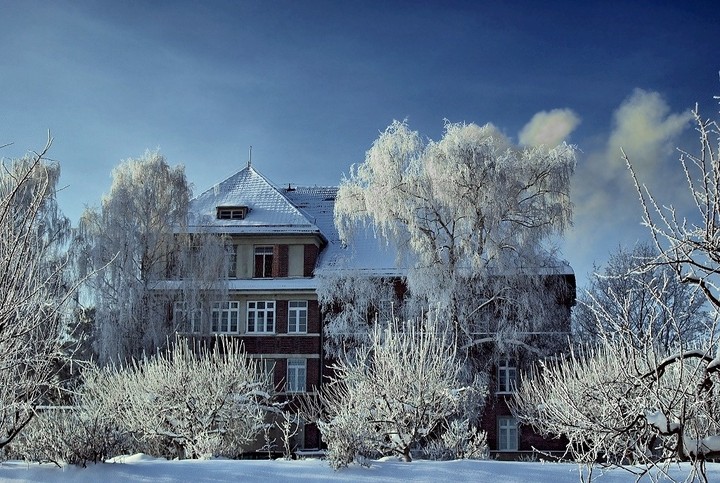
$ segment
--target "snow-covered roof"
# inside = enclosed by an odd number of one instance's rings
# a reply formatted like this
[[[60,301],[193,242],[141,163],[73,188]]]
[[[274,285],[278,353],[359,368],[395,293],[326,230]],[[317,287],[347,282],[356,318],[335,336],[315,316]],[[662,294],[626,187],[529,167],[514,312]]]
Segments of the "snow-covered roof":
[[[284,277],[282,278],[264,278],[242,279],[231,279],[221,282],[228,290],[259,293],[273,293],[278,291],[289,292],[313,292],[317,290],[318,283],[316,278],[294,277]],[[153,288],[157,290],[179,290],[183,288],[183,281],[179,280],[161,280],[156,282]],[[221,289],[220,283],[216,288]]]
[[[343,245],[334,223],[334,208],[338,187],[298,187],[281,190],[291,203],[302,211],[308,219],[318,226],[328,242],[326,247],[321,254],[316,269],[316,274],[326,270],[344,270],[376,276],[402,276],[407,270],[396,268],[396,248],[380,236],[375,234],[371,227],[360,227],[358,231],[348,245]]]
[[[398,247],[377,232],[372,225],[360,226],[346,245],[342,243],[334,222],[334,209],[338,187],[276,187],[249,164],[240,171],[214,186],[190,202],[189,231],[194,232],[201,231],[234,234],[282,235],[315,234],[323,238],[327,243],[321,253],[315,269],[316,275],[325,271],[349,271],[370,276],[404,276],[407,272],[407,267],[398,267]],[[572,268],[565,262],[556,261],[548,266],[516,268],[513,272],[522,273],[526,271],[538,274],[573,274]],[[246,206],[249,210],[244,219],[217,219],[217,207],[235,207]]]
[[[204,192],[190,202],[188,228],[190,232],[205,232],[255,234],[321,234],[320,229],[297,208],[268,180],[250,165]],[[242,219],[218,219],[217,212],[218,207],[242,207],[248,207],[247,215]]]

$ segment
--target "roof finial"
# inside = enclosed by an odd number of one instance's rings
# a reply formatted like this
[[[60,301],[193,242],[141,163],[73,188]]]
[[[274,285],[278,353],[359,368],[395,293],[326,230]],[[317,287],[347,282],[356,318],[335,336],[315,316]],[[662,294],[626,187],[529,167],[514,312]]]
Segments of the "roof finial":
[[[249,149],[249,159],[247,165],[248,168],[251,167],[252,163],[252,146],[250,146]]]

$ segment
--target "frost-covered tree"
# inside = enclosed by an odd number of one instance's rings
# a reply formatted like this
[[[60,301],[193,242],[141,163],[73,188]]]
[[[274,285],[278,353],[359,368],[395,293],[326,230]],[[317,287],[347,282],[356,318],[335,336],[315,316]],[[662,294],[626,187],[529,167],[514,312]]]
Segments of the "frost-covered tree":
[[[571,223],[570,180],[575,164],[575,149],[565,144],[554,147],[516,147],[490,123],[484,126],[447,123],[441,141],[425,141],[405,123],[393,122],[374,143],[364,159],[340,185],[335,206],[335,221],[342,239],[351,243],[353,233],[365,224],[372,224],[379,233],[398,247],[399,264],[408,267],[406,308],[437,307],[447,315],[455,341],[465,350],[481,349],[488,342],[505,344],[500,350],[522,347],[532,349],[527,335],[559,330],[553,325],[565,319],[559,312],[556,296],[546,296],[551,281],[557,282],[556,293],[561,297],[563,277],[553,277],[561,263],[552,256],[547,241],[559,234]]]
[[[578,297],[578,303],[573,312],[574,336],[579,343],[591,342],[599,337],[601,331],[607,332],[619,325],[634,335],[638,347],[644,345],[646,339],[650,338],[663,349],[669,351],[683,341],[687,344],[704,334],[710,323],[709,316],[704,306],[705,297],[692,286],[681,282],[669,267],[654,263],[658,252],[647,243],[637,244],[632,250],[620,248],[610,256],[604,268],[596,267],[595,273],[591,276],[585,294]],[[663,298],[656,297],[660,292]]]
[[[694,113],[701,146],[697,154],[681,151],[680,161],[695,209],[686,219],[672,205],[659,202],[648,189],[640,184],[629,159],[625,156],[644,210],[644,224],[649,227],[657,255],[649,263],[669,268],[680,282],[702,292],[711,308],[712,323],[690,343],[683,337],[675,337],[675,343],[668,347],[656,343],[653,337],[637,338],[634,327],[614,315],[612,311],[598,311],[594,314],[602,319],[597,328],[601,338],[598,346],[573,352],[567,359],[548,361],[522,382],[515,398],[515,411],[518,419],[550,434],[564,434],[570,441],[568,448],[576,457],[591,464],[601,456],[610,463],[619,464],[631,459],[645,464],[645,468],[678,460],[695,461],[694,471],[702,473],[705,460],[720,457],[720,390],[717,383],[720,370],[720,357],[716,324],[720,308],[718,289],[720,221],[720,130],[716,121],[702,119],[696,107]],[[645,327],[659,327],[654,331],[676,333],[685,322],[673,320],[676,314],[673,310],[649,311]],[[652,304],[662,306],[670,301],[663,285],[646,287]]]
[[[49,139],[44,149],[22,159],[0,163],[0,448],[10,443],[34,417],[36,407],[47,402],[51,396],[55,396],[61,385],[56,376],[65,361],[62,351],[62,321],[68,299],[73,291],[68,281],[64,252],[70,232],[69,221],[59,211],[55,196],[60,172],[59,166],[45,158],[51,143]]]
[[[513,412],[521,423],[528,424],[548,436],[564,435],[568,440],[567,450],[571,458],[592,468],[595,463],[614,465],[633,463],[638,465],[630,470],[642,473],[653,467],[662,467],[676,460],[703,460],[720,455],[717,436],[720,425],[717,415],[720,410],[720,392],[708,367],[713,359],[706,356],[707,344],[694,349],[680,345],[674,353],[663,350],[649,340],[642,346],[630,331],[622,330],[614,333],[605,333],[596,345],[572,350],[567,357],[547,360],[521,381],[513,400]]]
[[[164,157],[157,152],[147,152],[140,158],[126,160],[113,170],[113,179],[110,192],[104,196],[100,209],[87,209],[80,220],[77,250],[80,267],[85,272],[96,271],[89,281],[90,297],[95,306],[95,343],[101,363],[116,359],[122,360],[148,352],[153,352],[164,344],[171,327],[166,326],[167,312],[167,301],[159,297],[152,289],[155,282],[166,275],[170,255],[180,248],[176,233],[186,222],[190,192],[183,166],[170,167]]]
[[[335,376],[321,391],[322,415],[317,418],[319,429],[328,446],[330,464],[336,467],[347,465],[358,457],[380,454],[396,454],[407,461],[411,460],[410,450],[421,441],[437,435],[448,421],[462,412],[472,392],[486,392],[482,380],[467,386],[461,377],[463,357],[459,355],[447,325],[439,323],[434,315],[424,319],[402,323],[396,321],[383,328],[376,324],[370,335],[369,343],[360,347],[352,358],[342,358],[334,368]]]
[[[259,435],[268,411],[278,412],[270,402],[271,383],[268,378],[245,353],[240,342],[235,339],[214,339],[212,348],[197,345],[191,346],[184,338],[177,338],[173,346],[148,358],[125,365],[90,366],[84,373],[84,382],[74,393],[73,406],[44,412],[35,419],[13,446],[14,456],[33,461],[79,464],[101,461],[128,452],[141,452],[169,458],[201,458],[215,456],[238,457]]]
[[[175,236],[175,241],[169,263],[168,279],[171,283],[178,282],[172,291],[173,308],[179,308],[183,310],[173,310],[171,332],[208,334],[212,333],[210,323],[212,302],[226,299],[228,274],[229,265],[234,258],[230,249],[231,242],[221,234],[200,232],[192,233],[177,232]]]
[[[125,366],[106,366],[88,374],[87,381],[81,392],[82,404],[81,414],[96,415],[95,406],[105,409],[112,425],[131,435],[138,445],[135,450],[168,457],[193,458],[216,456],[236,457],[259,436],[267,411],[272,409],[270,402],[272,389],[268,376],[246,355],[241,342],[236,339],[214,338],[214,347],[192,346],[183,338],[178,338],[170,348],[151,357]]]

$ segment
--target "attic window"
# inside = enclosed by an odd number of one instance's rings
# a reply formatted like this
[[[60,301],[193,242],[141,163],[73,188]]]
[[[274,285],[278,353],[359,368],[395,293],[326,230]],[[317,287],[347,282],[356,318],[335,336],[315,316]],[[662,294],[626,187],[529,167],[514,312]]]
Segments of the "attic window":
[[[217,206],[217,219],[222,220],[242,220],[246,217],[249,210],[248,206]]]

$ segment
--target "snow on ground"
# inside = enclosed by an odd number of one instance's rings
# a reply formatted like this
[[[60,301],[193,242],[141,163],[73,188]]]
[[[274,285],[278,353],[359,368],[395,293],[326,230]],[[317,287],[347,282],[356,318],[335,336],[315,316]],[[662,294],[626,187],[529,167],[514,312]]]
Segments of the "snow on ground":
[[[174,482],[185,481],[200,482],[244,481],[261,482],[294,481],[309,482],[457,482],[470,481],[477,482],[530,483],[534,482],[573,483],[578,481],[577,465],[568,464],[529,462],[471,461],[467,460],[443,462],[421,461],[405,463],[393,460],[374,461],[369,468],[359,466],[333,471],[325,461],[314,459],[295,461],[239,460],[194,460],[170,461],[140,455],[117,458],[112,462],[90,465],[86,468],[68,466],[61,468],[48,464],[39,465],[13,461],[0,464],[0,482],[113,482]],[[599,483],[623,483],[636,481],[634,476],[628,472],[616,469],[602,473],[597,468],[593,474]],[[681,467],[674,466],[670,473],[680,482],[688,475],[689,467],[685,465]],[[709,481],[720,481],[720,464],[709,464],[708,469]]]

